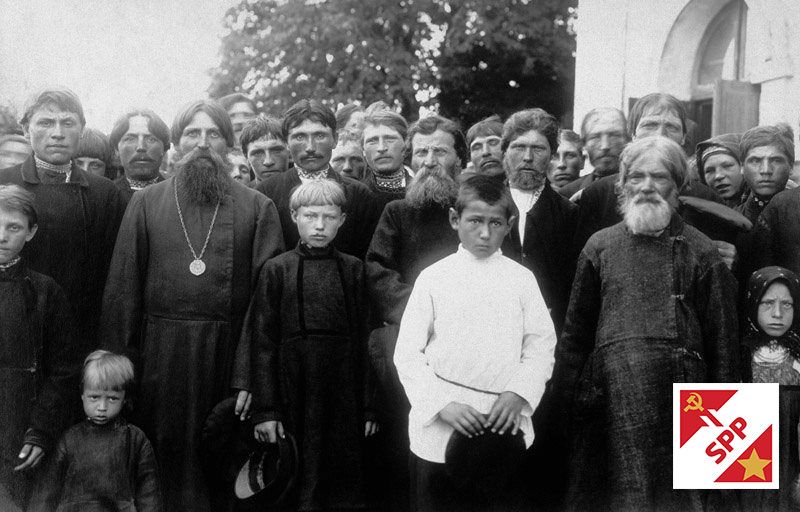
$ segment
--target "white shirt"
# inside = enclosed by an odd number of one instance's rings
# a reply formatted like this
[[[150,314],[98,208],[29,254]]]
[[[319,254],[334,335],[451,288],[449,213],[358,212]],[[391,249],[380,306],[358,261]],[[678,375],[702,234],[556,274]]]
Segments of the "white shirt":
[[[533,274],[521,265],[497,252],[488,258],[478,259],[460,245],[457,252],[424,269],[416,280],[401,322],[394,358],[399,376],[411,404],[409,419],[410,449],[416,456],[432,462],[444,463],[445,448],[454,429],[438,418],[438,413],[452,401],[469,405],[487,415],[500,392],[512,391],[526,400],[520,427],[529,448],[534,438],[531,415],[541,398],[553,368],[556,337],[552,321]]]
[[[527,213],[531,210],[538,200],[544,186],[542,186],[534,190],[523,190],[516,188],[510,188],[511,195],[517,207],[519,214],[517,221],[517,226],[519,234],[520,246],[524,243],[525,228],[527,217]]]

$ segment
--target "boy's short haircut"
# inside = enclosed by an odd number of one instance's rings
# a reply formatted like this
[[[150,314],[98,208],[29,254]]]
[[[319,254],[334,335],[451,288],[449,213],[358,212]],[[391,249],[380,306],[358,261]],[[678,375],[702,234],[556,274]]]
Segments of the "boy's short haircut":
[[[38,223],[38,215],[35,206],[35,198],[34,194],[17,185],[0,185],[0,210],[20,213],[28,219],[29,229]]]
[[[79,140],[78,147],[74,158],[80,158],[84,157],[95,158],[102,161],[108,168],[111,164],[111,158],[112,152],[108,137],[97,129],[85,128]]]
[[[232,93],[219,98],[217,101],[226,111],[230,110],[236,103],[245,103],[251,108],[254,114],[258,114],[258,109],[256,103],[249,97],[242,93]]]
[[[388,108],[382,109],[372,109],[372,104],[368,109],[364,119],[364,124],[374,126],[386,126],[398,132],[400,136],[404,141],[407,137],[408,125],[405,119],[398,113]]]
[[[134,369],[130,359],[123,355],[116,354],[103,350],[95,350],[87,356],[84,362],[82,376],[82,389],[86,388],[119,391],[125,391],[127,395],[133,390],[134,380]]]
[[[502,137],[503,124],[499,115],[496,114],[479,121],[472,125],[467,132],[466,137],[467,146],[469,147],[476,138],[493,136]]]
[[[464,210],[471,201],[478,200],[493,206],[498,205],[503,207],[507,222],[513,216],[517,216],[517,210],[508,188],[503,181],[491,176],[487,176],[482,174],[476,174],[463,181],[459,189],[458,195],[454,207],[460,217]]]
[[[244,154],[247,155],[248,145],[262,138],[275,139],[285,143],[286,141],[283,135],[281,120],[265,114],[259,114],[258,116],[247,121],[243,127],[240,136],[240,142]]]
[[[337,131],[344,129],[346,125],[354,113],[359,112],[365,112],[364,108],[354,103],[350,102],[338,108],[335,113],[336,127]]]
[[[335,180],[323,179],[321,180],[314,180],[297,186],[292,192],[290,199],[290,209],[296,212],[300,207],[317,206],[337,206],[344,210],[346,203],[346,196],[343,188]]]
[[[38,110],[47,105],[54,105],[64,112],[68,112],[76,114],[79,120],[81,127],[85,126],[85,117],[81,102],[75,93],[67,88],[59,87],[41,89],[34,93],[27,101],[23,116],[19,122],[23,127],[27,128],[32,117]]]
[[[578,152],[581,152],[584,146],[584,142],[580,135],[573,131],[568,129],[559,129],[559,142],[563,141],[575,145]]]
[[[330,129],[334,138],[337,136],[337,126],[336,117],[333,111],[318,100],[312,99],[302,99],[290,107],[284,114],[282,120],[282,126],[283,140],[288,141],[288,137],[291,130],[308,120],[313,122],[317,122]]]

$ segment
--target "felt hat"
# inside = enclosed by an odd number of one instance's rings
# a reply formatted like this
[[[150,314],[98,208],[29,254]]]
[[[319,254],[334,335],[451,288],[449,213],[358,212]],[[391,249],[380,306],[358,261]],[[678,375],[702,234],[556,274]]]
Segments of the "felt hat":
[[[274,506],[280,503],[293,487],[298,471],[299,463],[296,443],[291,433],[287,432],[283,438],[278,437],[278,443],[268,443],[260,444],[257,449],[250,454],[238,473],[234,486],[235,496],[249,505],[257,504],[259,507]]]
[[[462,488],[476,488],[485,489],[502,488],[510,475],[519,470],[524,460],[526,447],[521,430],[512,436],[510,429],[503,435],[487,431],[483,434],[469,438],[454,430],[446,446],[445,459],[445,469],[455,485]]]
[[[253,424],[249,421],[241,421],[234,411],[237,397],[233,396],[223,400],[216,405],[207,417],[202,430],[200,450],[200,462],[208,483],[212,488],[229,488],[237,477],[239,469],[250,453],[257,448],[258,444],[253,437]]]

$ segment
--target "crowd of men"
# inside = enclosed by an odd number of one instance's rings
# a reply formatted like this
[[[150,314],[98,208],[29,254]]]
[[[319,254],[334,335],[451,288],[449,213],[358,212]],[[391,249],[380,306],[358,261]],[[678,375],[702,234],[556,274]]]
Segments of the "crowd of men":
[[[432,114],[410,123],[382,101],[364,108],[351,103],[334,112],[317,99],[302,100],[281,114],[263,112],[243,94],[184,105],[170,126],[146,107],[123,113],[108,135],[87,128],[80,100],[67,89],[49,89],[35,94],[20,119],[0,117],[0,184],[16,184],[34,194],[39,230],[21,254],[31,269],[51,277],[65,292],[78,326],[75,361],[100,346],[128,354],[136,366],[137,392],[131,418],[153,442],[168,510],[229,510],[231,495],[209,484],[203,461],[203,426],[212,408],[227,397],[235,397],[235,414],[246,422],[251,400],[246,314],[260,270],[268,260],[298,245],[299,237],[290,202],[293,190],[306,181],[333,180],[345,191],[344,221],[332,245],[365,262],[369,303],[368,363],[378,382],[380,439],[374,444],[367,507],[377,510],[409,510],[417,478],[409,466],[408,401],[392,360],[399,327],[416,278],[423,269],[457,251],[460,242],[449,216],[462,181],[473,175],[490,176],[506,185],[518,212],[501,251],[533,273],[558,336],[552,377],[532,419],[536,438],[523,467],[535,509],[700,510],[707,505],[701,492],[671,490],[671,382],[724,382],[741,380],[740,301],[744,281],[763,265],[779,265],[800,274],[800,193],[789,179],[794,160],[793,131],[786,125],[753,127],[745,133],[716,136],[685,151],[689,119],[680,100],[658,92],[639,99],[627,115],[611,106],[594,109],[584,117],[579,133],[559,128],[559,120],[538,107],[484,119],[463,132],[454,121]],[[45,459],[56,439],[40,442]]]

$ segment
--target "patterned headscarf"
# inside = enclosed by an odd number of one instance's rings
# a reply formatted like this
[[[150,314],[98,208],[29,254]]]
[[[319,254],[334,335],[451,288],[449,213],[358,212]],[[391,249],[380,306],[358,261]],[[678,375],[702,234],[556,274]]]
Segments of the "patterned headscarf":
[[[785,346],[794,357],[800,359],[800,336],[798,335],[800,323],[800,280],[796,274],[786,268],[775,266],[770,266],[759,269],[752,274],[749,280],[745,299],[747,319],[745,342],[753,350],[768,344],[773,339],[762,330],[758,323],[759,302],[770,286],[777,281],[786,285],[793,299],[794,305],[794,311],[793,322],[789,329],[780,339],[780,343]]]

